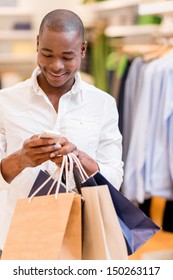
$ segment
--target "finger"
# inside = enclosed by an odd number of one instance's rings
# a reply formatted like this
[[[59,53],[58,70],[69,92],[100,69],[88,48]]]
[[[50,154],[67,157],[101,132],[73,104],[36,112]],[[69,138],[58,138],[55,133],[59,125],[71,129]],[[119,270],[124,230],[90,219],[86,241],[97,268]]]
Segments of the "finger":
[[[62,156],[73,152],[74,153],[78,156],[77,147],[73,144],[69,142],[68,145],[62,146],[63,147],[51,153],[50,156],[52,158],[56,157],[60,157]]]
[[[52,159],[51,159],[57,166],[61,167],[62,162],[63,158],[62,156],[58,158],[57,157]]]
[[[73,153],[77,156],[75,157],[79,157],[79,151],[76,146],[76,149],[73,150]]]
[[[29,139],[28,140],[29,144],[32,146],[44,145],[51,144],[49,145],[54,144],[55,144],[55,141],[51,138],[42,138],[38,137],[41,135],[34,135]]]
[[[63,157],[63,155],[59,153],[56,151],[57,152],[53,152],[49,154],[49,155],[51,159],[56,158]]]
[[[39,136],[40,135],[32,135],[30,139],[37,139]]]
[[[53,153],[57,151],[62,147],[58,145],[60,144],[53,144],[55,145],[42,146],[35,148],[34,149],[34,153],[36,154],[40,154],[49,153],[49,154]]]
[[[69,142],[67,138],[66,137],[62,137],[59,139],[59,144],[60,142],[61,146],[64,146],[68,144]]]
[[[61,144],[59,143],[55,143],[55,141],[51,138],[35,138],[28,140],[28,143],[27,143],[29,147],[33,148],[51,146],[53,147],[53,145],[56,149],[61,148]]]
[[[29,161],[30,165],[28,165],[33,167],[39,165],[48,160],[49,160],[49,153],[46,154],[40,154],[39,156],[33,155],[31,157],[27,157],[28,160],[29,158]]]

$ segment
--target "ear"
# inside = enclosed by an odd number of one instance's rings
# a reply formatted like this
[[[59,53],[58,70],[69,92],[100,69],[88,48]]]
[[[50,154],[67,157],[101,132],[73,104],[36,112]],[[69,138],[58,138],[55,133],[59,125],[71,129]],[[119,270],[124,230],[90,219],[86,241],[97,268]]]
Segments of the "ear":
[[[39,40],[39,35],[37,35],[37,52],[38,52]]]
[[[87,45],[88,45],[87,41],[85,41],[82,43],[81,54],[82,59],[84,59],[86,54],[87,49]]]

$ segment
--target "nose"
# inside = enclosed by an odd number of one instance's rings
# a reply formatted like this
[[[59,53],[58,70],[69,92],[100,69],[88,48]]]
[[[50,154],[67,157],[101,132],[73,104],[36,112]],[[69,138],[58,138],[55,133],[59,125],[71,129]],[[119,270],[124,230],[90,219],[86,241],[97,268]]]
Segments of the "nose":
[[[58,71],[64,68],[64,64],[62,60],[58,58],[57,58],[53,60],[51,64],[51,66],[54,71]]]

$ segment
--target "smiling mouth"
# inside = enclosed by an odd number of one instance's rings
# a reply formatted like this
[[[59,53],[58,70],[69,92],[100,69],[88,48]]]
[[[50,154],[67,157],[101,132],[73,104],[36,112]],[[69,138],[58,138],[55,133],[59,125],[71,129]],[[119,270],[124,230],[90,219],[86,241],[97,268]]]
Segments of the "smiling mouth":
[[[53,73],[49,71],[47,71],[50,76],[57,78],[59,78],[65,75],[65,73],[57,74]]]

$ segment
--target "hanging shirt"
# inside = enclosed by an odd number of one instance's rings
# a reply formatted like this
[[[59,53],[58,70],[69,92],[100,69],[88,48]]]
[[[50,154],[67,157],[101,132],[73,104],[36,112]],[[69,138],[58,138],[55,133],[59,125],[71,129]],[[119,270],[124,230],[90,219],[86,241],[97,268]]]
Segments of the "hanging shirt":
[[[170,61],[164,65],[157,70],[156,76],[160,83],[160,93],[159,102],[156,110],[158,112],[156,121],[155,126],[155,130],[153,134],[153,140],[152,154],[150,158],[150,161],[146,160],[146,167],[148,163],[151,163],[150,168],[150,184],[151,194],[166,198],[172,201],[173,197],[173,185],[172,174],[173,162],[172,137],[172,130],[173,106],[173,98],[172,94],[173,82],[173,67],[171,61]],[[159,72],[160,74],[160,80],[159,77]]]
[[[124,102],[123,115],[123,161],[126,162],[126,159],[129,147],[130,140],[136,113],[138,98],[139,100],[141,82],[142,76],[142,68],[144,64],[143,59],[140,57],[136,57],[131,64],[126,81],[125,82]]]
[[[124,186],[123,190],[126,196],[131,200],[136,200],[141,203],[143,202],[145,198],[150,197],[154,193],[151,189],[154,185],[155,190],[154,192],[156,196],[157,183],[160,185],[161,181],[156,182],[156,180],[152,184],[153,168],[154,164],[153,163],[160,152],[155,153],[156,141],[158,144],[158,138],[155,133],[157,123],[160,124],[158,116],[160,116],[159,104],[161,104],[159,99],[162,94],[161,92],[163,88],[162,85],[162,76],[160,76],[160,68],[158,67],[165,65],[165,70],[168,63],[172,60],[173,56],[173,51],[163,57],[149,63],[145,66],[145,70],[143,73],[143,77],[139,100],[129,147],[125,169]],[[162,178],[169,178],[168,177],[165,172],[165,177],[164,176],[160,168],[156,168],[155,173],[162,174]],[[162,194],[165,193],[164,189],[167,184],[165,180],[165,184],[162,184]],[[166,146],[164,146],[164,151],[167,151]],[[169,191],[169,197],[171,198],[171,194]],[[170,180],[169,182],[169,189],[170,191]],[[159,156],[159,157],[161,161],[161,157]]]

